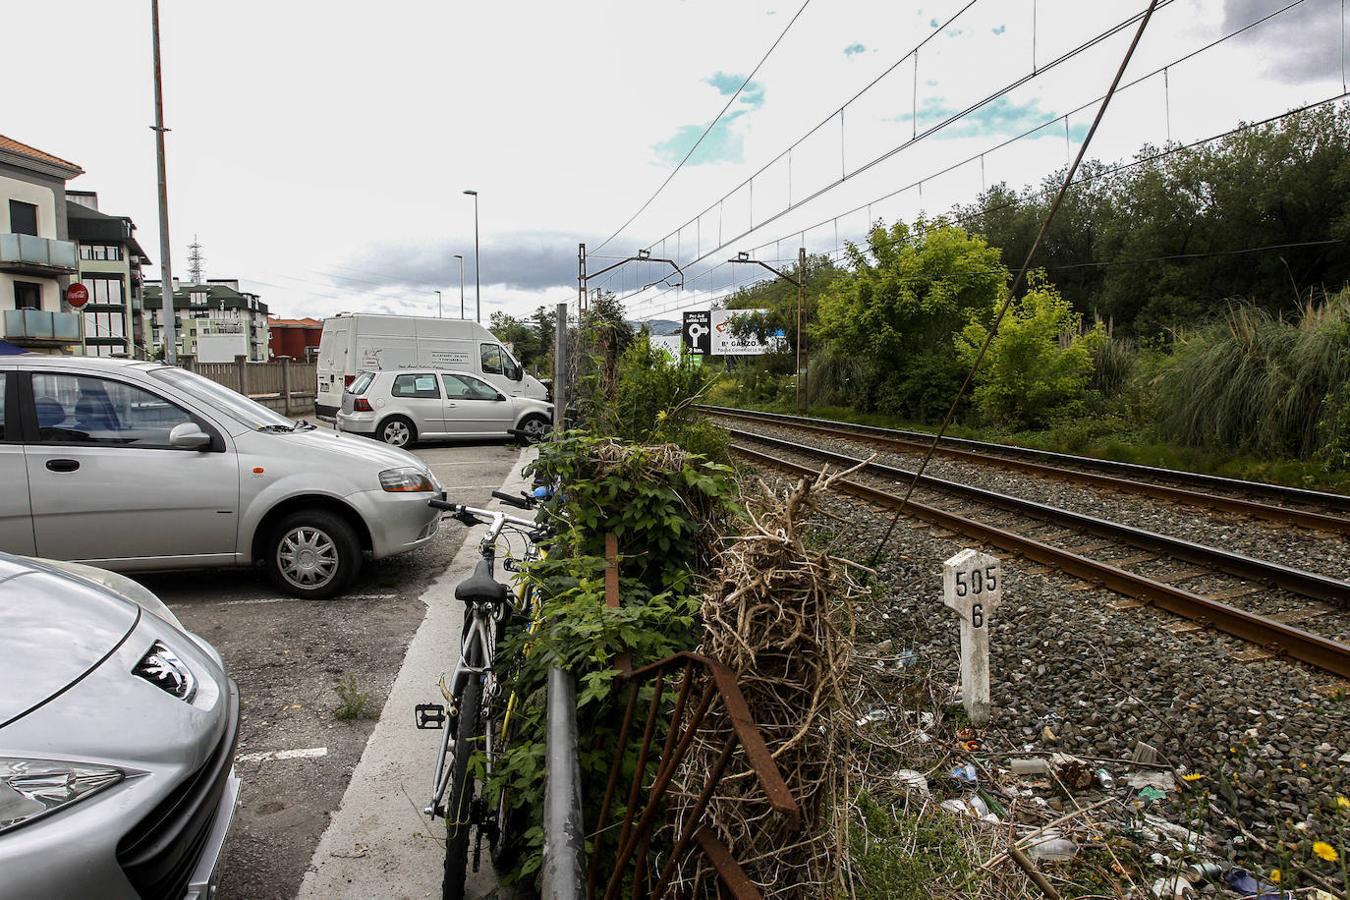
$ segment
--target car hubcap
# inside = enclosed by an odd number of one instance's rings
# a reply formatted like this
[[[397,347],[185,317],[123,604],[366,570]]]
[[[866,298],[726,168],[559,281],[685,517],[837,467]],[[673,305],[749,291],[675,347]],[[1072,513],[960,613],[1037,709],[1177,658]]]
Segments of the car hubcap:
[[[408,442],[410,434],[408,426],[401,422],[391,422],[384,428],[384,441],[392,445],[403,446]]]
[[[542,420],[536,419],[530,419],[524,423],[523,430],[527,436],[533,439],[541,438],[545,434],[546,426]]]
[[[302,526],[292,530],[283,537],[278,549],[278,559],[280,571],[288,583],[303,589],[314,589],[324,586],[335,577],[339,562],[338,551],[332,539],[325,532],[312,527]]]

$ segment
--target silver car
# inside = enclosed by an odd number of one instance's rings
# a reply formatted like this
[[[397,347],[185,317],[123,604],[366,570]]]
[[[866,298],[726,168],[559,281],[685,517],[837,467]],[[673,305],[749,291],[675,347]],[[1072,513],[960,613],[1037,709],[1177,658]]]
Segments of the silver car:
[[[153,363],[95,358],[25,355],[0,358],[0,551],[85,562],[119,571],[262,565],[280,588],[297,597],[326,598],[349,586],[366,557],[380,558],[425,545],[436,534],[439,515],[426,504],[441,488],[428,466],[412,454],[290,420],[251,400],[188,370]]]
[[[0,554],[0,685],[0,836],[0,900],[58,897],[208,899],[214,892],[217,864],[240,789],[232,766],[240,720],[238,691],[217,652],[203,640],[185,631],[152,595],[140,597],[117,590],[115,578],[92,580],[43,562]]]
[[[507,436],[514,431],[535,442],[551,429],[553,407],[550,403],[524,397],[509,397],[484,380],[466,373],[438,371],[394,370],[360,373],[343,395],[343,404],[336,418],[339,430],[377,439],[395,447],[406,447],[419,440]]]

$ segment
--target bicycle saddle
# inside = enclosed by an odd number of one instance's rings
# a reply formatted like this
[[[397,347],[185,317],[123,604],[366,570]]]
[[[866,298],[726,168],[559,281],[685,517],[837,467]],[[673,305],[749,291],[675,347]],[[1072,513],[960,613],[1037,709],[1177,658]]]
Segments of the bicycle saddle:
[[[472,576],[458,584],[455,589],[455,598],[466,603],[501,603],[506,601],[508,594],[507,586],[497,581],[492,577],[490,564],[485,560],[480,560]]]

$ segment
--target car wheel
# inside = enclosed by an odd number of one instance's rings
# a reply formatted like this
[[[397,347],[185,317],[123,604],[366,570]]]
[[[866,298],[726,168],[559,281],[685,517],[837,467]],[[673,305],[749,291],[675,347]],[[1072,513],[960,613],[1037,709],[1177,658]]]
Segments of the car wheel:
[[[530,443],[538,443],[546,436],[551,429],[551,422],[542,415],[530,415],[523,419],[518,430],[522,432]]]
[[[355,530],[339,515],[320,509],[297,511],[284,517],[272,530],[267,545],[267,566],[270,577],[277,586],[292,596],[311,599],[327,599],[345,590],[357,575],[362,562],[361,545]]]
[[[378,433],[379,439],[388,444],[396,447],[405,448],[414,443],[416,439],[416,430],[411,421],[401,416],[394,416],[382,421]]]

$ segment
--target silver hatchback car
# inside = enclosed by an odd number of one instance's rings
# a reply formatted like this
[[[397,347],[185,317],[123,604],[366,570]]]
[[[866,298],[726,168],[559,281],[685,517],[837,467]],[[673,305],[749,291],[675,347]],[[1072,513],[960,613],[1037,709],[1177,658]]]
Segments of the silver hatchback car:
[[[206,642],[183,629],[157,599],[135,585],[119,591],[117,576],[89,578],[54,564],[0,554],[0,725],[0,900],[27,900],[50,897],[209,899],[214,892],[217,865],[240,789],[233,766],[240,714],[238,691],[218,653]]]
[[[484,380],[468,373],[439,371],[393,370],[360,373],[344,394],[342,406],[336,417],[339,430],[374,438],[396,447],[406,447],[419,440],[506,436],[514,432],[523,434],[528,440],[537,441],[551,429],[553,407],[550,403],[524,397],[509,397]]]
[[[281,589],[295,596],[322,599],[341,592],[356,575],[365,557],[380,558],[426,545],[438,531],[438,513],[426,504],[441,488],[427,464],[411,454],[291,420],[231,390],[187,370],[154,363],[82,357],[25,355],[0,358],[0,551],[85,562],[119,571],[262,565]]]

